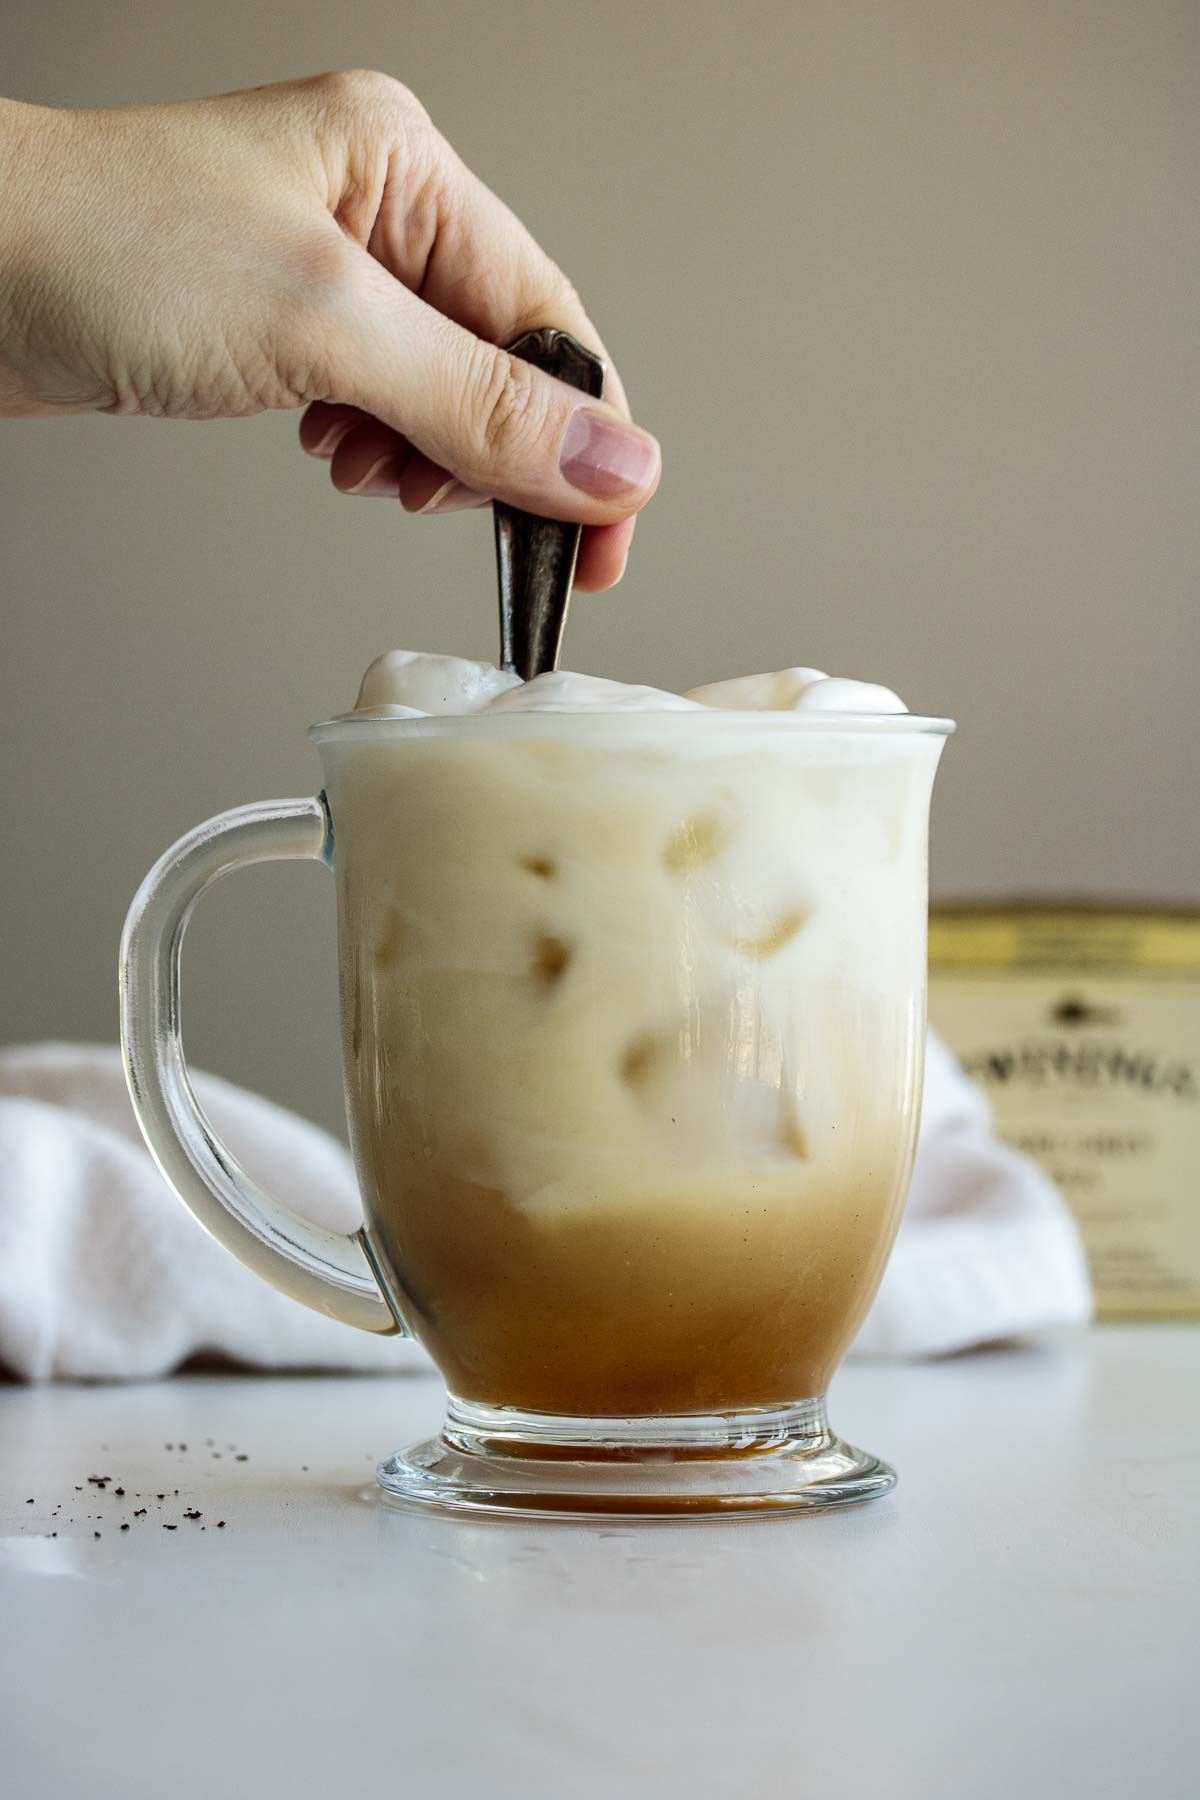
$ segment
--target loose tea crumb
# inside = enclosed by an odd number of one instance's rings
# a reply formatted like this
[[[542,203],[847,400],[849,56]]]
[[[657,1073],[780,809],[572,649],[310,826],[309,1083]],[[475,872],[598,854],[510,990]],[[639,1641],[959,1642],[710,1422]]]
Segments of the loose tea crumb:
[[[114,1489],[115,1495],[123,1497],[126,1491],[123,1486],[119,1486]]]
[[[98,1531],[94,1531],[93,1535],[95,1539],[100,1539],[102,1534]]]
[[[247,1453],[238,1453],[234,1459],[240,1462],[244,1462],[249,1460]]]
[[[202,1511],[194,1509],[186,1509],[183,1516],[187,1519],[192,1520],[199,1520],[202,1516]]]
[[[217,1528],[221,1529],[225,1528],[226,1521],[222,1519],[222,1520],[217,1521]]]
[[[135,1509],[134,1514],[135,1517],[146,1516],[147,1512],[147,1508],[143,1507],[144,1508]]]
[[[174,1524],[164,1523],[162,1528],[171,1531],[175,1531],[178,1527]]]
[[[26,1502],[27,1505],[34,1505],[34,1498],[29,1498]]]
[[[131,1528],[128,1522],[123,1522],[120,1527],[121,1531],[127,1531]]]

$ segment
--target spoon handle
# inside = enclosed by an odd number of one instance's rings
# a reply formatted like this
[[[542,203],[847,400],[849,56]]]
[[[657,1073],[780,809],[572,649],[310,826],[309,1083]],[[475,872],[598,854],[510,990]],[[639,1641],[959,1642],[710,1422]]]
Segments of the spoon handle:
[[[579,524],[545,518],[497,501],[493,506],[499,591],[501,642],[500,666],[528,680],[557,666],[582,530]],[[564,331],[542,327],[522,335],[507,347],[510,353],[598,399],[603,391],[605,362]]]

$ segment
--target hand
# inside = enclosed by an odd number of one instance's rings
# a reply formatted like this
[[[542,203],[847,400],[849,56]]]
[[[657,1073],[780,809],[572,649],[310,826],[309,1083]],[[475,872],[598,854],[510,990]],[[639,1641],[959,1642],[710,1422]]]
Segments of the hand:
[[[636,513],[656,489],[661,461],[655,440],[631,425],[621,383],[610,366],[602,405],[496,348],[532,326],[558,325],[604,354],[574,289],[504,205],[466,169],[409,92],[387,76],[353,71],[180,104],[74,113],[0,102],[0,414],[25,415],[97,410],[115,414],[202,419],[308,405],[299,434],[307,452],[330,462],[333,482],[342,493],[399,497],[407,511],[444,512],[500,498],[539,513],[586,524],[576,585],[601,590],[621,577]]]

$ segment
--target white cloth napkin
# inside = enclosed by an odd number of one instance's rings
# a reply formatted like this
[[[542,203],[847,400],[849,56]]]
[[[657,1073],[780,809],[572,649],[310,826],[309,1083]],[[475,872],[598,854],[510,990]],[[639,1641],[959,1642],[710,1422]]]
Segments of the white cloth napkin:
[[[0,1051],[0,1365],[21,1379],[129,1379],[163,1375],[202,1351],[255,1367],[398,1371],[428,1366],[417,1344],[361,1332],[317,1315],[266,1286],[209,1238],[167,1188],[140,1139],[116,1048],[45,1043]],[[1077,1230],[1053,1185],[1031,1162],[1000,1144],[992,1134],[987,1104],[937,1040],[930,1040],[920,1145],[908,1211],[879,1294],[855,1346],[858,1353],[925,1357],[1088,1318],[1091,1292]],[[347,1150],[318,1128],[217,1078],[200,1073],[193,1082],[204,1109],[253,1174],[312,1222],[349,1232],[362,1218]]]

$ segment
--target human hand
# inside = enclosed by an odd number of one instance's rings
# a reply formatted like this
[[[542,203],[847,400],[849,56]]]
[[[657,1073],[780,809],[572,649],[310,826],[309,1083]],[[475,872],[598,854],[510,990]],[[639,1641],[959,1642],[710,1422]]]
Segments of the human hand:
[[[576,586],[603,590],[621,577],[636,514],[656,489],[661,461],[655,440],[631,425],[620,380],[610,365],[602,404],[497,349],[532,326],[555,325],[604,352],[572,286],[507,208],[466,168],[404,87],[384,75],[353,71],[185,103],[74,113],[0,102],[0,414],[27,415],[97,410],[119,415],[204,419],[308,405],[299,431],[304,449],[330,463],[333,482],[342,493],[398,497],[409,512],[446,512],[498,498],[542,514],[585,523]]]

